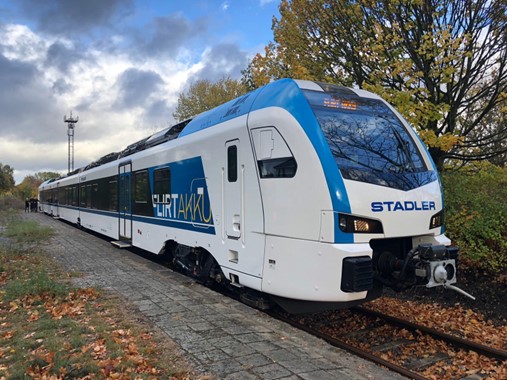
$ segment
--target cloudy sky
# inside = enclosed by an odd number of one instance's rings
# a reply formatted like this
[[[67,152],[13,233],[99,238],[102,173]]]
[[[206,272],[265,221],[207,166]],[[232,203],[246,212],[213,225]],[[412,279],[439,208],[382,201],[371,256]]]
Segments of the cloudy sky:
[[[41,171],[67,172],[67,127],[62,118],[72,113],[79,118],[75,131],[75,169],[111,152],[120,150],[131,143],[173,124],[172,114],[177,104],[177,98],[193,81],[206,78],[213,81],[225,75],[238,79],[251,58],[272,39],[271,22],[273,15],[278,16],[278,0],[0,0],[0,163],[9,165],[15,169],[15,179],[18,184],[25,176]]]

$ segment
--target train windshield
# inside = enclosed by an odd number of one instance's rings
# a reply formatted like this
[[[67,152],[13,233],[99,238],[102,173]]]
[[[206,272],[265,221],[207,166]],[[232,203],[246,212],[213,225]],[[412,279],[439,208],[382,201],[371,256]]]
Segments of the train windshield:
[[[415,188],[436,180],[436,174],[427,168],[415,143],[397,116],[381,100],[361,98],[348,89],[336,86],[331,87],[337,91],[329,92],[320,92],[305,90],[304,92],[315,114],[343,178],[407,190]]]

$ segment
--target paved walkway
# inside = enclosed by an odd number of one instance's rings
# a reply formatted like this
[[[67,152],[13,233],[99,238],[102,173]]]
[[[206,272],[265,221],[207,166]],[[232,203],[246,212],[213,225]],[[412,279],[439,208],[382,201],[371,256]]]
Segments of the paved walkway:
[[[186,357],[198,372],[210,375],[217,379],[319,379],[401,379],[398,375],[329,345],[323,341],[275,320],[261,312],[205,288],[182,275],[129,251],[116,249],[107,241],[43,214],[28,214],[43,224],[53,227],[56,232],[49,251],[67,270],[81,272],[83,276],[76,279],[78,286],[102,287],[121,295],[181,347]]]

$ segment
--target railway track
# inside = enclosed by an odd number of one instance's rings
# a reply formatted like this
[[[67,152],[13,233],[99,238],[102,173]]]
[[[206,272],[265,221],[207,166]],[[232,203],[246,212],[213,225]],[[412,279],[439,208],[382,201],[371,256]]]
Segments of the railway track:
[[[495,379],[507,379],[507,350],[492,347],[472,341],[405,320],[362,307],[356,307],[352,309],[306,316],[290,315],[273,308],[265,312],[271,316],[320,338],[332,345],[343,349],[365,359],[388,368],[411,379],[458,379],[477,380],[482,378]],[[452,364],[453,359],[468,356],[484,358],[479,362],[486,363],[492,370],[488,371],[476,366],[471,362],[465,366]],[[454,374],[445,373],[441,375],[429,374],[435,366],[448,361],[447,367],[454,370]],[[226,288],[210,287],[226,296],[242,302],[238,294]],[[403,357],[400,352],[411,351],[411,347],[418,347],[419,355],[409,355],[409,360],[392,360],[399,356]],[[147,256],[161,265],[170,266],[162,258]]]
[[[441,331],[398,318],[372,310],[361,307],[356,307],[354,310],[364,314],[378,317],[390,322],[391,323],[400,327],[413,331],[419,331],[428,334],[437,339],[445,341],[457,347],[477,352],[477,353],[500,360],[507,360],[507,350],[503,350],[489,346],[446,333]]]
[[[484,378],[493,379],[507,379],[507,350],[492,347],[462,338],[362,307],[357,307],[347,310],[304,316],[290,315],[273,310],[265,312],[275,318],[320,338],[332,345],[388,368],[409,378],[416,379],[459,379],[476,380]],[[166,258],[152,255],[137,248],[130,247],[130,251],[174,270],[183,272],[170,265]],[[211,286],[214,290],[241,302],[240,297],[226,288],[219,288]],[[481,359],[463,364],[453,364],[454,358],[462,358],[468,356]],[[446,372],[434,375],[439,366],[449,368],[453,373]],[[487,368],[477,366],[477,362],[485,364]],[[418,351],[419,355],[412,355],[411,351]],[[415,345],[420,350],[412,350]],[[366,320],[357,321],[362,318]]]
[[[324,340],[332,345],[343,349],[413,379],[445,378],[460,379],[479,379],[485,377],[493,379],[507,379],[507,351],[474,342],[430,328],[361,307],[357,307],[350,310],[334,313],[326,313],[321,316],[293,316],[275,311],[268,312],[274,317]]]

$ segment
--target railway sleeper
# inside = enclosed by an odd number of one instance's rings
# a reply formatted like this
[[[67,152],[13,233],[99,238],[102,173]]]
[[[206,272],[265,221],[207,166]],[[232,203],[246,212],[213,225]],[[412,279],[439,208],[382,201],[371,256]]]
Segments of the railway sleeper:
[[[343,335],[342,338],[359,339],[366,338],[374,332],[379,326],[373,325],[372,325],[359,330],[352,331]]]
[[[413,343],[414,342],[406,339],[398,339],[393,341],[384,343],[376,346],[372,347],[373,351],[378,352],[383,352],[392,350],[398,348],[407,344]]]
[[[448,360],[449,356],[442,352],[437,352],[436,354],[425,358],[416,359],[412,361],[406,362],[403,366],[413,371],[419,371],[423,369],[433,365],[443,360]]]

